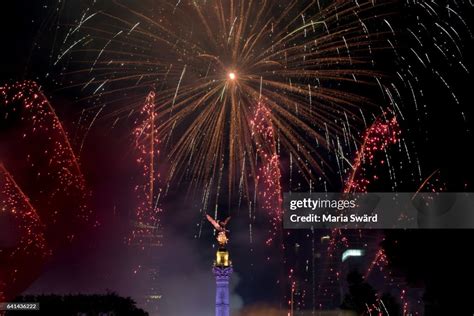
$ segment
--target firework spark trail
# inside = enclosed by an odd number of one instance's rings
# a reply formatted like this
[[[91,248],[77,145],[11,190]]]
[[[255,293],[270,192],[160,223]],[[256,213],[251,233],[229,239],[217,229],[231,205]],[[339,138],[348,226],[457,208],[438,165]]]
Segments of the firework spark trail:
[[[21,141],[29,145],[24,148],[32,148],[32,153],[26,153],[26,157],[15,157],[27,163],[26,167],[36,174],[35,182],[42,183],[42,194],[33,199],[34,205],[45,206],[44,215],[41,208],[37,207],[45,224],[54,223],[60,218],[77,218],[83,221],[89,221],[90,211],[85,205],[85,201],[89,193],[86,188],[85,180],[69,140],[68,136],[54,110],[36,83],[27,81],[7,86],[0,87],[0,100],[8,111],[17,111],[21,113],[21,122],[25,130],[22,134]],[[73,201],[79,204],[77,213],[72,216],[66,210],[75,209],[68,205],[64,205]],[[41,144],[41,150],[33,149],[30,144]],[[72,238],[73,234],[67,237]]]
[[[400,130],[396,116],[390,119],[384,119],[385,113],[381,119],[377,119],[370,127],[367,131],[363,141],[361,147],[357,153],[352,168],[351,175],[345,183],[344,193],[351,193],[355,192],[359,193],[363,193],[367,192],[370,181],[366,173],[366,166],[370,166],[373,165],[376,154],[380,152],[384,152],[386,148],[399,142],[400,138]],[[376,174],[373,179],[377,179]]]
[[[259,172],[258,173],[256,187],[258,199],[258,203],[261,209],[271,218],[272,228],[271,234],[265,243],[268,245],[272,244],[273,240],[281,229],[281,225],[283,213],[282,206],[282,197],[281,178],[280,163],[276,145],[276,137],[271,118],[271,113],[265,105],[259,102],[256,107],[252,120],[250,122],[252,133],[256,148],[256,153],[260,162]]]
[[[281,182],[281,166],[280,159],[277,148],[277,136],[271,119],[272,117],[270,111],[263,102],[258,102],[255,107],[250,120],[251,135],[254,142],[255,151],[258,170],[254,190],[254,201],[256,208],[264,212],[263,217],[269,217],[270,228],[269,228],[265,242],[266,246],[278,247],[279,252],[275,257],[279,262],[278,266],[282,268],[275,278],[275,284],[279,284],[283,300],[287,300],[286,296],[287,286],[291,289],[291,301],[293,301],[294,288],[297,282],[291,280],[292,269],[290,269],[290,276],[286,279],[280,277],[285,274],[285,236],[282,229],[283,211],[283,200]],[[249,229],[250,239],[252,239],[252,224],[254,215],[252,215],[252,207],[249,205],[249,219],[250,217]],[[267,255],[267,261],[272,260],[273,255]]]
[[[81,144],[79,148],[79,155],[82,153],[87,137],[99,116],[102,111],[104,110],[105,106],[104,104],[96,113],[92,119],[85,132],[83,136],[82,137]],[[81,116],[83,115],[82,113]]]
[[[376,253],[374,258],[371,262],[366,271],[365,275],[365,279],[367,279],[371,273],[373,269],[377,266],[384,267],[388,266],[388,260],[386,255],[384,249],[380,248]]]
[[[399,86],[408,85],[416,107],[424,102],[425,97],[429,92],[422,88],[423,84],[422,76],[429,77],[446,88],[464,121],[466,121],[465,109],[457,94],[456,85],[447,78],[446,69],[455,69],[460,72],[469,73],[464,64],[465,57],[463,53],[463,49],[467,42],[473,41],[472,32],[469,25],[466,21],[467,14],[474,6],[473,1],[448,1],[444,4],[431,0],[429,1],[406,1],[406,5],[416,18],[416,22],[406,28],[408,42],[404,42],[405,47],[409,49],[404,50],[396,38],[393,47],[402,62],[398,74],[402,80]],[[424,115],[429,115],[425,108]],[[423,69],[418,69],[420,64]],[[404,33],[400,29],[398,33]]]
[[[370,263],[365,274],[365,279],[368,280],[371,275],[376,272],[382,273],[384,279],[388,281],[392,291],[398,291],[399,295],[399,299],[402,304],[403,310],[402,309],[403,315],[407,314],[410,308],[410,303],[407,296],[407,286],[405,280],[401,277],[393,275],[389,269],[389,261],[385,253],[385,250],[381,248],[376,253],[374,259]]]
[[[13,218],[19,233],[19,239],[15,246],[7,249],[0,249],[0,301],[4,302],[7,298],[10,299],[19,293],[19,289],[24,287],[26,284],[18,284],[26,281],[23,279],[30,273],[27,266],[34,262],[37,269],[50,253],[44,234],[44,227],[34,207],[31,205],[29,200],[2,164],[0,164],[0,215],[5,218],[5,216]]]
[[[138,243],[143,249],[149,237],[156,237],[157,230],[159,225],[159,214],[161,210],[158,206],[161,189],[157,187],[160,176],[157,169],[156,162],[159,152],[158,146],[160,143],[156,130],[155,94],[152,90],[148,95],[142,108],[140,113],[135,121],[135,128],[133,133],[135,146],[138,155],[137,162],[141,169],[140,182],[135,187],[135,191],[137,195],[138,204],[135,215],[136,226],[133,230],[129,240],[130,243]]]
[[[87,37],[86,35],[85,37],[84,37],[80,39],[75,42],[63,52],[60,54],[54,64],[55,65],[57,65],[65,55],[67,55],[75,46],[84,41]]]

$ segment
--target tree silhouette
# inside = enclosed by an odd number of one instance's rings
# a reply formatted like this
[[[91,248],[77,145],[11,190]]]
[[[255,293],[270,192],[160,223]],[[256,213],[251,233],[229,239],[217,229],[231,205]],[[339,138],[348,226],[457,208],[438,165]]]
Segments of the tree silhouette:
[[[351,310],[355,312],[359,315],[363,315],[367,310],[367,306],[371,306],[376,303],[377,299],[375,289],[371,285],[366,282],[361,274],[357,271],[353,271],[348,274],[347,279],[349,286],[349,292],[345,296],[341,308],[347,310]]]

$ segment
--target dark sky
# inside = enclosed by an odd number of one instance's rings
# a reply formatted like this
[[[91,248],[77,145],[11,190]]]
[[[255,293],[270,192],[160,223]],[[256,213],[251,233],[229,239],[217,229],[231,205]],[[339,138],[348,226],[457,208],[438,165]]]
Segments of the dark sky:
[[[201,239],[194,238],[200,229],[195,224],[200,222],[199,205],[200,197],[183,198],[184,187],[173,188],[161,207],[167,212],[163,219],[164,246],[153,255],[125,246],[123,240],[130,221],[129,213],[133,203],[133,180],[136,170],[131,166],[134,158],[129,149],[131,139],[126,136],[127,123],[121,123],[114,129],[110,129],[111,118],[100,118],[86,139],[81,157],[82,168],[93,193],[91,207],[101,223],[98,228],[87,228],[69,245],[58,250],[45,268],[44,273],[28,288],[27,293],[91,293],[104,292],[108,289],[138,300],[146,293],[151,281],[144,273],[133,273],[137,266],[150,260],[160,267],[160,292],[163,296],[161,307],[163,315],[176,316],[186,315],[207,316],[213,313],[214,286],[211,268],[213,257],[213,239],[211,227],[204,224]],[[419,75],[420,85],[426,93],[423,100],[430,114],[419,123],[418,112],[406,110],[407,119],[402,124],[406,134],[414,143],[424,172],[440,169],[441,178],[451,191],[472,190],[474,155],[468,148],[473,145],[472,126],[473,113],[472,74],[460,73],[441,59],[432,61],[452,84],[466,118],[465,122],[445,86],[433,77],[429,69],[414,69]],[[55,0],[26,1],[9,1],[2,5],[0,35],[2,42],[1,56],[2,64],[0,83],[24,79],[39,80],[70,135],[75,132],[75,124],[82,109],[74,100],[77,96],[58,91],[45,75],[50,69],[49,45],[54,42],[52,28],[55,23]],[[266,249],[260,242],[250,243],[247,223],[234,208],[230,212],[236,215],[231,225],[231,251],[236,270],[232,285],[232,307],[237,309],[245,305],[262,304],[278,305],[280,294],[274,277],[288,268],[265,258],[279,253],[274,249]],[[461,34],[465,66],[472,71],[474,53],[472,41],[466,34]],[[416,14],[402,7],[395,19],[400,25],[416,24]],[[405,35],[400,35],[399,40],[401,54],[409,51],[412,39]],[[461,235],[439,232],[446,235],[446,242],[456,242],[461,238],[472,238],[472,232],[465,232]],[[381,61],[382,68],[393,75],[397,68],[389,61]],[[472,7],[466,11],[467,23],[472,26]],[[253,234],[254,240],[264,240],[263,233],[255,230]],[[401,190],[413,191],[417,188],[411,184],[401,185]],[[304,236],[307,232],[297,233],[291,244]],[[427,245],[436,250],[441,245]],[[452,257],[453,262],[462,258],[460,253],[458,258]],[[77,151],[79,144],[74,142],[73,146]],[[427,238],[419,233],[415,238]]]

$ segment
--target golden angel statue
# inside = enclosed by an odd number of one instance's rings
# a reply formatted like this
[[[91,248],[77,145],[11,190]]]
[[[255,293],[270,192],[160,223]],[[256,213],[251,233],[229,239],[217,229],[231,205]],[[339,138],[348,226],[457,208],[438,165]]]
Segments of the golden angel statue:
[[[226,228],[226,226],[229,222],[230,221],[230,217],[229,217],[223,221],[220,221],[216,220],[207,214],[206,215],[207,220],[211,223],[218,232],[217,238],[220,248],[225,248],[229,240],[227,236],[228,231],[229,232]]]

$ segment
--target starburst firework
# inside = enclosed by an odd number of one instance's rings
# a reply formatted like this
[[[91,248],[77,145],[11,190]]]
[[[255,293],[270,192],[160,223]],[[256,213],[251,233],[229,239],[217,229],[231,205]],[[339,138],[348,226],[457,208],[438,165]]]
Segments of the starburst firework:
[[[90,7],[68,34],[66,41],[69,45],[58,56],[56,63],[69,58],[68,70],[64,75],[73,79],[73,85],[90,92],[88,99],[107,103],[115,114],[137,107],[137,96],[152,87],[160,89],[156,102],[156,121],[158,133],[166,146],[166,156],[172,163],[168,180],[179,179],[188,174],[192,184],[221,182],[218,178],[227,172],[229,189],[237,186],[237,175],[244,174],[256,179],[257,171],[255,158],[256,146],[253,142],[250,119],[254,103],[264,102],[269,111],[269,120],[275,130],[275,135],[286,154],[290,153],[307,178],[311,178],[311,171],[320,169],[319,154],[311,144],[316,142],[329,148],[328,139],[344,131],[351,133],[358,123],[360,116],[358,108],[370,103],[367,99],[353,92],[355,87],[375,83],[379,74],[373,70],[372,50],[382,45],[384,31],[369,32],[368,25],[380,6],[372,1],[336,1],[323,5],[315,1],[304,3],[292,0],[284,6],[274,1],[218,1],[212,2],[182,1],[178,3],[162,0],[133,4],[116,1],[108,8]],[[246,176],[243,183],[245,193],[251,185]]]

